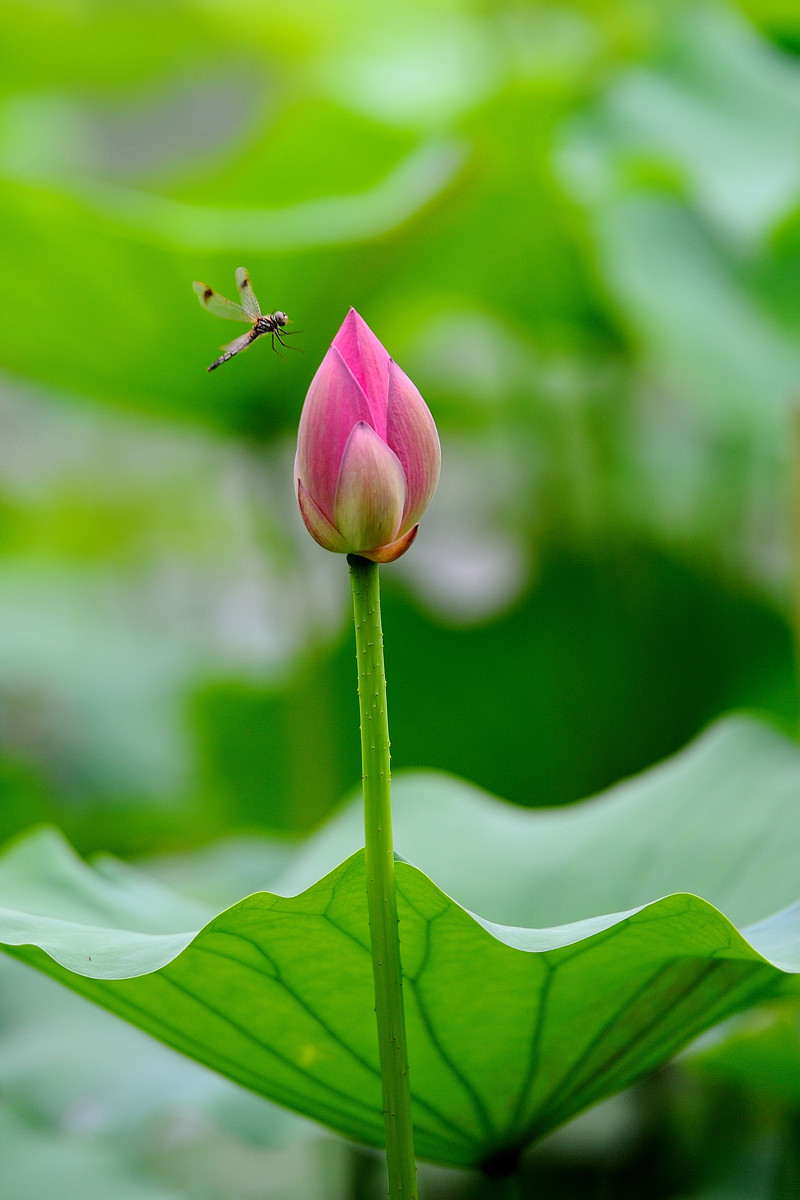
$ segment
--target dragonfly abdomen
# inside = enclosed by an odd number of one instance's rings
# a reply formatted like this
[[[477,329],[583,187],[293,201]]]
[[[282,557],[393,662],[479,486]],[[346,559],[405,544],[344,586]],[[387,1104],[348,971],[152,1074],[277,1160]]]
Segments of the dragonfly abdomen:
[[[237,354],[248,347],[259,336],[259,332],[255,326],[250,332],[235,340],[225,352],[225,353],[206,368],[209,372],[215,369],[223,363],[228,361]]]

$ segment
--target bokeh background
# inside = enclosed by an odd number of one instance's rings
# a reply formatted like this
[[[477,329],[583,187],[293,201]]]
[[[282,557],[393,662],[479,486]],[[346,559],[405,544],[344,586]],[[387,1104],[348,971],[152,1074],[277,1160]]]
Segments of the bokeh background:
[[[795,653],[797,410],[800,388],[800,14],[795,0],[514,2],[321,0],[281,5],[223,0],[0,0],[0,837],[45,820],[59,824],[79,849],[149,859],[196,885],[218,840],[268,834],[278,858],[338,804],[360,779],[347,568],[311,542],[296,511],[292,482],[293,439],[306,387],[350,304],[357,308],[429,401],[443,438],[443,481],[412,552],[383,573],[394,766],[445,768],[521,805],[568,804],[672,753],[724,710],[756,707],[791,732],[799,721]],[[108,1169],[118,1199],[372,1196],[374,1160],[271,1111],[278,1147],[262,1144],[261,1106],[162,1052],[140,1092],[168,1096],[177,1131],[166,1149],[153,1134],[153,1103],[132,1111],[121,1077],[148,1056],[139,1037],[3,963],[5,985],[0,1044],[0,1144],[21,1160],[9,1200],[56,1194],[24,1167],[52,1154],[60,1197],[109,1195]],[[538,1195],[653,1195],[778,1196],[800,1143],[797,1095],[744,1122],[749,1191],[730,1191],[712,1137],[691,1142],[687,1104],[704,1105],[709,1129],[730,1102],[732,1082],[701,1085],[676,1071],[579,1128],[561,1165],[538,1161]],[[248,265],[263,308],[290,313],[302,353],[272,354],[266,339],[211,376],[204,369],[236,328],[201,311],[190,285],[198,278],[231,296],[235,266]],[[96,1043],[108,1027],[108,1076],[79,1083],[78,1047]],[[424,1184],[437,1197],[483,1185],[433,1173]],[[73,1049],[62,1089],[53,1081],[53,1046]]]

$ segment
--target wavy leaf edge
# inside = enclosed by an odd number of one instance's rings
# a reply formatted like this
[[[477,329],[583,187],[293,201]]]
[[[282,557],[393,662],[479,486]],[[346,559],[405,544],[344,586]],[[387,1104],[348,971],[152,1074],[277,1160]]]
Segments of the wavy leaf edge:
[[[67,970],[90,979],[122,980],[151,974],[170,964],[215,927],[215,923],[257,905],[266,913],[332,890],[340,877],[364,861],[363,847],[307,888],[288,897],[265,890],[254,892],[218,911],[197,929],[158,933],[79,922],[0,905],[0,946],[35,946]],[[397,856],[397,884],[402,893],[409,878],[423,881],[478,928],[503,945],[526,954],[542,954],[572,946],[587,945],[612,929],[637,919],[652,920],[681,908],[694,915],[704,914],[728,932],[730,958],[752,958],[789,975],[800,974],[800,900],[740,930],[717,906],[692,892],[673,892],[625,911],[601,914],[562,925],[543,927],[511,926],[493,922],[461,905],[415,865]],[[82,871],[96,872],[105,884],[115,886],[92,862],[81,859],[56,827],[43,826],[17,836],[0,854],[0,871],[19,854],[37,853],[43,844],[70,866],[77,864]],[[103,936],[112,944],[112,953],[126,953],[129,965],[124,972],[108,969]],[[58,934],[74,937],[80,952],[71,955],[57,949]],[[36,925],[41,924],[46,936],[32,936]],[[102,856],[101,862],[118,866],[113,856]],[[127,876],[139,873],[120,862]]]

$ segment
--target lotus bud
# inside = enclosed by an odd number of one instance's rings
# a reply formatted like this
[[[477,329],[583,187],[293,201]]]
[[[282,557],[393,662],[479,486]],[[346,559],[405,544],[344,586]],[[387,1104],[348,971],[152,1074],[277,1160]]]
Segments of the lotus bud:
[[[434,495],[439,476],[441,451],[435,423],[417,388],[396,364],[357,312],[351,308],[311,383],[301,415],[295,469],[296,488],[302,518],[311,536],[323,547],[334,552],[355,554],[379,563],[392,562],[407,550],[416,536],[419,520]]]

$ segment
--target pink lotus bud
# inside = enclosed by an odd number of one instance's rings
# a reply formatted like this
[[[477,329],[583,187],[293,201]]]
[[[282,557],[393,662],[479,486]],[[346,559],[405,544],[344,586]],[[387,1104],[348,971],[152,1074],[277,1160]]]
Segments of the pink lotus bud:
[[[416,536],[419,520],[437,488],[441,457],[439,439],[432,416],[416,387],[393,361],[358,313],[351,308],[311,383],[300,419],[295,471],[299,507],[307,529],[320,546],[335,552],[356,554],[377,562],[391,562],[406,551]]]

